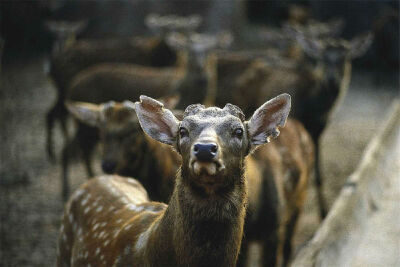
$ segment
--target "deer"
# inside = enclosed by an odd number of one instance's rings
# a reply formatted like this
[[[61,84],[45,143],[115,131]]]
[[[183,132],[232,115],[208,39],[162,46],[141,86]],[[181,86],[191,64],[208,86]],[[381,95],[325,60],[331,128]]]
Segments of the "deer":
[[[259,64],[261,64],[256,62],[265,62],[273,68],[275,66],[279,68],[290,66],[296,66],[304,61],[304,53],[302,48],[296,41],[295,35],[299,32],[316,39],[336,37],[342,30],[344,23],[342,19],[333,19],[326,22],[310,21],[306,24],[302,25],[293,22],[284,24],[282,28],[267,28],[260,31],[258,43],[262,44],[262,49],[227,51],[217,51],[217,89],[216,105],[222,105],[228,102],[232,102],[233,92],[238,83],[244,84],[241,80],[249,74],[256,72]],[[262,82],[262,78],[257,80]],[[256,97],[256,94],[249,94],[252,95]]]
[[[53,34],[56,38],[55,43],[53,46],[52,54],[61,53],[67,47],[72,46],[77,40],[77,35],[85,29],[87,25],[87,21],[85,20],[76,21],[54,20],[49,20],[44,22],[44,25],[49,32]]]
[[[263,104],[247,122],[238,106],[227,104],[224,108],[208,107],[198,104],[191,105],[186,108],[182,120],[178,120],[170,110],[164,108],[162,103],[149,97],[141,96],[140,101],[135,103],[135,110],[142,128],[145,133],[157,141],[169,145],[179,153],[182,163],[176,178],[173,192],[168,205],[150,201],[144,188],[133,178],[123,178],[116,176],[101,176],[90,180],[78,189],[67,203],[60,232],[57,261],[57,266],[80,266],[89,264],[95,266],[235,266],[239,253],[242,239],[247,202],[247,182],[244,176],[245,158],[254,150],[278,134],[278,128],[284,127],[290,108],[290,96],[281,95]]]
[[[315,179],[320,206],[319,210],[321,219],[326,216],[327,209],[322,190],[322,180],[319,167],[319,140],[333,112],[342,101],[346,94],[351,77],[351,60],[360,57],[366,52],[370,45],[373,37],[370,33],[359,35],[350,40],[328,38],[323,40],[306,36],[298,32],[296,37],[299,44],[307,55],[315,60],[317,64],[311,64],[306,61],[289,64],[273,64],[260,60],[256,61],[237,79],[235,84],[230,89],[230,102],[239,106],[246,112],[254,111],[261,100],[286,91],[291,94],[294,100],[292,116],[302,122],[316,144],[315,167],[316,174]]]
[[[186,36],[178,33],[171,33],[167,39],[169,45],[180,51],[178,67],[165,69],[150,68],[131,64],[101,64],[81,72],[71,83],[66,100],[94,103],[102,103],[112,100],[116,101],[133,100],[137,99],[143,92],[155,97],[172,96],[179,95],[178,109],[193,99],[199,102],[212,103],[215,96],[215,72],[209,66],[215,66],[214,55],[210,52],[214,47],[225,44],[226,35],[214,36],[203,34],[191,33]],[[91,160],[93,150],[98,141],[98,132],[96,128],[79,123],[75,135],[63,148],[62,157],[63,196],[64,200],[69,193],[68,184],[68,173],[69,159],[74,147],[78,147],[81,151],[89,178],[93,175]]]
[[[201,17],[194,15],[186,17],[168,16],[160,16],[151,14],[146,17],[145,22],[148,28],[159,35],[151,38],[140,37],[96,40],[79,40],[72,42],[70,41],[59,49],[55,49],[51,56],[50,63],[49,74],[57,90],[57,99],[54,105],[49,111],[46,116],[47,138],[46,146],[49,157],[54,160],[52,132],[55,122],[59,122],[61,126],[64,137],[68,139],[67,122],[68,113],[66,110],[64,104],[70,84],[75,76],[80,72],[92,66],[103,63],[131,63],[156,67],[166,67],[175,66],[177,59],[177,55],[166,43],[166,37],[169,31],[178,31],[187,32],[195,29],[201,24]],[[68,40],[73,39],[68,37]]]
[[[257,242],[263,246],[263,266],[275,266],[277,262],[287,261],[290,257],[292,237],[296,227],[298,216],[302,209],[306,195],[307,183],[314,166],[313,159],[314,147],[310,136],[301,124],[293,119],[288,119],[284,128],[281,129],[279,137],[269,145],[261,147],[246,158],[245,164],[246,168],[244,176],[247,178],[249,194],[248,209],[245,221],[245,235],[242,245],[238,266],[245,266],[249,242]],[[172,150],[166,144],[160,144],[142,133],[136,114],[134,106],[128,101],[122,102],[110,102],[99,104],[76,102],[69,102],[67,106],[72,115],[82,122],[99,128],[102,151],[102,169],[107,174],[114,174],[131,177],[137,177],[146,189],[151,199],[158,201],[167,202],[172,194],[175,180],[175,175],[181,163],[178,153]],[[180,111],[171,110],[178,118],[182,116]],[[174,107],[173,99],[168,101],[164,100],[170,107]]]
[[[67,110],[80,122],[98,129],[99,133],[101,148],[101,169],[106,174],[115,174],[127,177],[138,177],[139,181],[147,190],[150,199],[167,203],[172,194],[176,173],[181,163],[179,154],[172,150],[165,144],[161,144],[143,133],[140,126],[134,107],[133,103],[129,101],[119,102],[110,101],[105,103],[97,104],[82,102],[73,102],[71,101],[66,103]],[[172,111],[174,115],[181,119],[182,111],[174,109],[178,101],[178,97],[167,97],[158,99],[164,106]]]

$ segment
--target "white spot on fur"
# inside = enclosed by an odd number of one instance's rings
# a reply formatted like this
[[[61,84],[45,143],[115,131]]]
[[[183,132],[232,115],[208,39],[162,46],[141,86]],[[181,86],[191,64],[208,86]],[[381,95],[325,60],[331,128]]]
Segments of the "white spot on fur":
[[[98,247],[95,252],[95,253],[97,256],[100,252],[101,251],[99,247]]]
[[[147,245],[149,236],[151,231],[150,232],[151,227],[146,230],[146,231],[141,234],[140,235],[135,245],[135,250],[138,252],[142,251]]]
[[[117,230],[115,230],[113,237],[114,238],[115,238],[119,235],[119,231]]]
[[[97,223],[96,223],[93,228],[93,230],[96,230],[99,226],[101,224]]]
[[[91,208],[90,207],[86,207],[84,211],[84,214],[87,214],[90,210]]]
[[[77,192],[76,190],[73,198],[77,198],[86,192],[84,189],[78,189]]]
[[[106,240],[103,244],[104,248],[105,247],[109,244],[110,240]]]
[[[96,210],[96,212],[98,212],[102,211],[103,207],[104,206],[99,206]]]
[[[133,204],[129,204],[128,207],[128,209],[134,211],[139,212],[144,210],[143,206],[137,206]]]

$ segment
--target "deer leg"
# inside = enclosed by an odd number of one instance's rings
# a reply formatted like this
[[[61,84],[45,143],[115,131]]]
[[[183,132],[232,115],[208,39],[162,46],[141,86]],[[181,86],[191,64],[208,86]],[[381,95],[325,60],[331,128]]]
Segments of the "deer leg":
[[[63,148],[62,155],[62,196],[64,201],[68,200],[69,193],[69,189],[68,172],[70,159],[72,152],[76,145],[76,139],[74,139],[70,142],[66,142]]]
[[[319,149],[320,149],[318,141],[315,144],[315,182],[318,200],[319,209],[319,213],[321,220],[325,218],[327,213],[327,209],[325,201],[323,194],[323,187],[321,174],[320,169],[320,153]]]
[[[283,266],[288,266],[288,265],[292,250],[292,240],[296,227],[299,215],[299,211],[300,210],[296,209],[290,219],[287,225],[286,226],[285,237],[283,251]]]
[[[248,259],[248,241],[246,237],[244,237],[241,244],[241,247],[237,262],[237,267],[245,267]]]
[[[274,231],[264,238],[262,256],[262,266],[276,266],[278,254],[278,235],[277,231]]]
[[[54,121],[58,118],[57,103],[50,109],[50,110],[47,114],[46,118],[47,136],[46,146],[48,155],[49,159],[53,161],[55,160],[55,158],[53,143],[53,139],[52,132],[53,134]]]
[[[93,151],[97,143],[99,138],[98,135],[98,131],[96,128],[85,125],[81,123],[78,123],[78,127],[76,135],[77,141],[78,139],[79,146],[82,152],[82,155],[87,173],[89,178],[90,177],[94,177],[94,173],[92,165],[92,159]]]

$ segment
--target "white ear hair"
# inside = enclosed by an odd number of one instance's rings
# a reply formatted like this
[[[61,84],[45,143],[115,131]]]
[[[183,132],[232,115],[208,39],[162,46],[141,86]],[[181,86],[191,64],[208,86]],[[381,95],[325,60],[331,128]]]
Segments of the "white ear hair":
[[[102,120],[102,114],[103,106],[90,103],[82,102],[67,101],[66,100],[65,105],[67,109],[75,118],[84,123],[91,126],[98,127],[100,123]]]
[[[126,101],[122,101],[124,102],[122,103],[124,107],[129,108],[127,109],[135,110],[135,104],[132,102],[128,100],[124,100]]]
[[[290,111],[291,105],[291,99],[290,95],[286,94],[282,94],[268,101],[256,110],[250,120],[247,122],[250,140],[251,144],[254,146],[260,145],[269,142],[271,137],[274,138],[279,135],[279,128],[284,126],[287,118]]]
[[[149,136],[158,141],[167,144],[171,145],[175,145],[179,126],[179,121],[173,114],[170,110],[164,108],[164,105],[160,102],[156,100],[146,96],[141,95],[140,98],[140,102],[135,102],[135,108],[140,124],[142,128]]]

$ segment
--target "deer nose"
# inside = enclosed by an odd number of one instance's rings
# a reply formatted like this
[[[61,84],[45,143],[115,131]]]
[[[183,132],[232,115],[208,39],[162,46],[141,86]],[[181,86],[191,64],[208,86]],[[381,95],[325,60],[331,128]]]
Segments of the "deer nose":
[[[110,174],[114,173],[115,170],[117,165],[116,162],[112,161],[102,161],[102,169],[105,173]]]
[[[199,144],[195,144],[193,148],[194,152],[194,154],[199,161],[211,161],[217,155],[218,149],[218,145],[214,143],[208,143],[204,144],[197,143]]]

